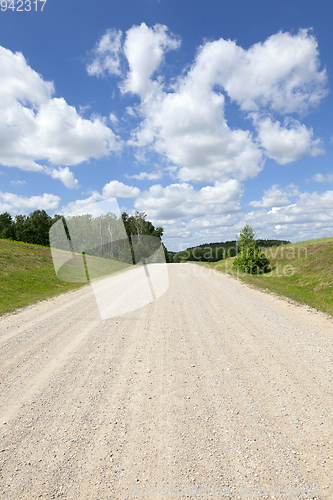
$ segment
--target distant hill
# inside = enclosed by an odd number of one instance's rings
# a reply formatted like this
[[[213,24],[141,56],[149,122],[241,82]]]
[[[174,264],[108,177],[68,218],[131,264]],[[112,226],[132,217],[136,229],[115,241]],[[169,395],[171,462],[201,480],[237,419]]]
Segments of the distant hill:
[[[205,262],[216,262],[230,257],[234,257],[238,252],[237,241],[232,239],[231,241],[215,243],[207,243],[188,248],[175,254],[174,257],[174,262],[198,261]],[[264,248],[290,244],[291,241],[270,239],[258,239],[257,242],[260,247]]]

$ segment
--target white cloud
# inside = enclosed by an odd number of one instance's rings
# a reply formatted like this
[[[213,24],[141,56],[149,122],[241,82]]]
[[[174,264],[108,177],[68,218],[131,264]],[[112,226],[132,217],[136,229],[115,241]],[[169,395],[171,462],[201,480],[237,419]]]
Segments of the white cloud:
[[[292,203],[289,199],[290,195],[295,196],[299,194],[297,186],[292,185],[288,186],[285,190],[280,189],[278,185],[276,184],[269,189],[264,191],[264,195],[261,201],[252,201],[248,204],[256,208],[263,207],[280,207],[289,205]]]
[[[259,209],[245,216],[240,211],[241,181],[255,177],[263,169],[266,156],[281,165],[299,160],[304,155],[316,156],[323,153],[321,140],[315,137],[312,128],[301,123],[301,117],[318,105],[327,94],[327,72],[320,69],[318,43],[310,31],[302,30],[295,34],[279,32],[245,50],[234,41],[222,39],[205,43],[200,47],[192,64],[186,67],[176,79],[167,80],[162,71],[166,53],[179,47],[180,41],[162,25],[150,27],[143,23],[130,29],[124,35],[122,45],[120,33],[115,44],[117,33],[103,39],[105,43],[95,74],[111,73],[120,76],[119,88],[122,93],[136,94],[141,101],[128,107],[123,123],[137,123],[127,144],[134,148],[137,160],[144,163],[152,162],[179,181],[165,187],[158,184],[139,194],[133,186],[127,186],[125,192],[137,197],[134,204],[136,209],[146,212],[152,222],[166,227],[165,238],[181,239],[182,234],[194,239],[210,238],[234,239],[235,228],[251,219],[257,228],[263,229],[273,237],[285,227],[303,227],[309,219],[314,225],[327,223],[326,213],[330,213],[330,195],[299,193],[297,187],[291,185],[284,188],[274,185],[265,191],[260,201],[251,201],[250,205]],[[228,125],[228,108],[230,100],[239,107],[242,128]],[[143,172],[126,177],[140,180],[151,180],[157,177],[145,167]],[[110,195],[119,196],[120,187],[112,181],[99,196]],[[105,55],[110,53],[116,60],[116,70],[108,70],[104,63]],[[214,185],[197,190],[190,184],[195,182]],[[322,207],[321,211],[316,208],[316,202]],[[162,160],[156,161],[156,153]]]
[[[60,179],[67,188],[73,189],[77,189],[79,188],[79,184],[77,179],[75,179],[73,172],[70,171],[68,167],[61,167],[57,169],[50,169],[46,168],[47,172],[54,179]]]
[[[212,88],[215,82],[209,80],[209,75],[201,73],[197,75],[196,62],[186,76],[180,77],[178,82],[169,93],[164,91],[158,81],[154,81],[154,86],[145,85],[151,92],[142,100],[140,111],[143,118],[141,126],[132,135],[132,140],[128,143],[138,147],[152,149],[161,154],[172,164],[178,166],[178,178],[183,181],[207,182],[234,177],[243,179],[257,175],[263,166],[261,153],[248,131],[230,129],[224,117],[224,96],[213,91]],[[142,50],[146,49],[144,44]]]
[[[303,209],[310,213],[316,213],[322,215],[326,215],[322,213],[322,209],[328,209],[333,213],[333,193],[332,189],[327,191],[319,194],[316,192],[309,193],[305,192],[300,194],[299,201],[297,205],[299,209]]]
[[[288,239],[293,241],[303,239],[307,237],[311,238],[316,237],[327,236],[333,232],[333,191],[330,190],[319,194],[317,192],[309,193],[305,192],[299,194],[298,198],[294,203],[281,207],[274,207],[270,210],[266,211],[264,209],[249,213],[244,216],[244,221],[255,227],[259,227],[261,233],[271,235],[266,237],[273,237],[274,232],[277,235],[282,234]]]
[[[114,29],[109,29],[101,38],[92,52],[93,56],[93,60],[86,68],[89,75],[102,76],[106,73],[113,75],[121,75],[120,61],[121,43],[122,32]]]
[[[187,183],[172,184],[164,188],[160,185],[153,185],[149,190],[144,192],[136,199],[134,204],[136,209],[148,213],[152,220],[166,220],[184,218],[192,218],[205,215],[206,213],[215,214],[231,213],[240,210],[239,199],[242,192],[238,181],[232,179],[226,182],[216,182],[214,186],[207,186],[198,191],[194,190],[193,186]]]
[[[325,70],[319,71],[320,62],[316,39],[306,30],[300,30],[297,35],[280,32],[271,36],[263,43],[258,43],[245,50],[238,46],[232,41],[223,39],[205,44],[202,48],[197,58],[196,70],[202,79],[207,72],[211,80],[223,87],[231,99],[238,103],[243,111],[258,111],[263,108],[268,108],[275,112],[286,114],[306,111],[311,107],[318,105],[327,94],[327,76]]]
[[[115,180],[110,182],[103,187],[102,194],[103,198],[119,197],[122,198],[134,198],[140,194],[139,188],[131,186],[126,185],[121,182]]]
[[[280,164],[286,164],[299,159],[305,155],[317,156],[324,153],[322,148],[320,139],[313,140],[313,131],[308,129],[298,121],[289,119],[285,121],[284,128],[279,121],[274,122],[268,117],[258,122],[258,138],[265,150],[267,156],[273,159]]]
[[[180,45],[180,40],[173,35],[168,33],[168,28],[157,23],[153,28],[149,28],[144,22],[139,26],[134,26],[127,31],[124,46],[124,50],[129,66],[129,71],[122,87],[123,92],[131,92],[139,95],[143,98],[150,92],[159,87],[160,83],[156,83],[151,80],[152,75],[157,71],[164,58],[164,54],[168,51],[177,49]]]
[[[265,113],[303,113],[320,102],[327,93],[327,78],[325,70],[319,72],[319,56],[316,39],[305,29],[294,35],[280,32],[270,37],[263,43],[258,43],[245,50],[232,41],[222,39],[204,44],[199,50],[194,62],[187,72],[183,73],[168,92],[160,77],[154,78],[154,74],[162,61],[164,52],[178,45],[174,38],[169,40],[166,26],[152,29],[143,24],[127,31],[124,49],[130,69],[124,81],[120,85],[123,92],[137,93],[141,98],[141,104],[135,109],[142,119],[140,126],[133,133],[129,144],[147,152],[154,151],[164,156],[168,163],[177,166],[179,180],[187,182],[210,182],[232,178],[243,180],[257,175],[263,167],[262,151],[259,147],[260,142],[268,156],[282,165],[296,160],[305,155],[315,156],[322,153],[319,139],[313,139],[313,131],[294,119],[286,119],[284,127],[268,118],[264,119]],[[230,129],[225,118],[225,99],[222,90],[253,120],[258,129],[259,145],[248,130]],[[145,158],[145,154],[141,151],[136,158]]]
[[[225,241],[235,239],[236,232],[235,225],[239,220],[239,212],[229,214],[207,214],[190,219],[154,220],[154,225],[164,227],[163,241],[166,245],[168,249],[176,251],[185,249],[188,247],[200,244]]]
[[[111,121],[114,125],[118,125],[117,124],[119,121],[117,117],[114,113],[110,113],[109,117]]]
[[[60,198],[54,195],[45,193],[41,196],[33,196],[29,197],[23,196],[19,196],[15,194],[6,192],[7,193],[0,192],[0,205],[2,208],[7,207],[4,211],[7,211],[11,213],[18,213],[27,212],[38,209],[47,211],[48,210],[54,210],[59,207]]]
[[[132,106],[128,106],[127,108],[126,106],[126,112],[129,116],[136,117],[137,115],[135,110]]]
[[[1,68],[0,83],[0,163],[6,166],[19,168],[25,170],[50,173],[49,169],[37,162],[48,162],[52,165],[61,166],[77,165],[92,158],[99,158],[109,155],[111,151],[118,151],[120,147],[118,139],[99,117],[92,120],[84,119],[79,115],[74,107],[68,105],[63,98],[51,98],[54,91],[53,83],[44,81],[42,77],[29,67],[21,53],[14,53],[0,46],[0,64]],[[57,178],[66,182],[73,187],[75,181],[69,179],[69,171],[59,170],[59,175],[55,174]]]
[[[207,182],[234,177],[241,179],[257,176],[262,167],[262,155],[259,149],[252,140],[251,134],[247,131],[239,130],[230,130],[224,118],[224,97],[197,87],[197,83],[187,78],[177,92],[171,93],[142,104],[144,110],[145,118],[143,125],[133,136],[131,144],[141,146],[152,145],[153,149],[164,156],[171,163],[178,166],[178,177],[183,181]]]
[[[95,204],[97,208],[97,202],[103,200],[102,196],[96,192],[92,192],[94,193],[88,198],[71,202],[61,208],[61,212],[65,217],[73,213],[77,215],[86,214],[87,212],[94,216],[99,216],[100,214],[98,210],[95,214],[91,209]],[[91,210],[87,210],[87,206],[89,209]]]
[[[258,238],[286,239],[292,241],[299,241],[316,237],[329,236],[333,231],[333,190],[322,193],[299,192],[297,186],[290,185],[283,189],[274,186],[265,192],[262,202],[255,206],[261,209],[245,214],[240,211],[233,211],[232,202],[223,212],[223,208],[219,213],[214,213],[211,206],[206,214],[204,210],[210,205],[201,204],[201,209],[196,211],[191,208],[202,199],[200,191],[195,193],[188,187],[183,196],[185,209],[181,201],[181,196],[171,196],[170,190],[165,188],[165,197],[160,189],[156,193],[155,199],[146,204],[138,205],[137,208],[145,210],[151,218],[161,216],[154,221],[165,228],[164,241],[168,248],[172,250],[183,249],[197,244],[233,240],[238,232],[243,228],[245,223],[249,223],[256,231]],[[294,201],[284,206],[277,206],[278,200],[273,200],[273,196],[279,197],[280,192],[287,204],[286,196],[295,197]],[[172,211],[172,203],[167,204],[164,198],[170,196],[178,210]],[[160,212],[157,200],[159,194],[161,198]]]
[[[64,99],[54,98],[41,106],[33,124],[36,132],[29,137],[24,137],[25,152],[32,154],[35,147],[35,155],[41,159],[46,158],[54,165],[76,165],[88,160],[90,157],[99,158],[108,155],[111,150],[119,150],[115,134],[109,128],[105,126],[101,119],[95,118],[93,121],[84,119],[79,115],[74,107],[68,105]]]
[[[0,47],[0,60],[2,69],[0,75],[0,108],[2,112],[10,109],[19,103],[26,105],[30,104],[34,109],[51,98],[54,91],[54,86],[53,82],[45,82],[40,75],[27,65],[26,61],[22,53],[14,53],[7,49]]]
[[[134,205],[137,210],[146,212],[150,221],[156,226],[161,226],[165,228],[163,240],[170,250],[183,249],[197,244],[233,240],[246,223],[252,225],[256,231],[259,238],[276,238],[294,241],[330,235],[333,230],[333,191],[327,191],[323,193],[300,193],[297,187],[291,184],[285,188],[280,188],[275,185],[265,192],[262,201],[254,206],[261,209],[245,214],[240,210],[240,199],[242,192],[239,182],[234,179],[224,183],[217,183],[213,186],[207,186],[197,191],[190,185],[186,183],[174,184],[164,187],[157,185],[153,186],[147,191],[141,193],[136,199]],[[95,191],[87,199],[75,201],[62,208],[61,212],[67,215],[74,212],[81,213],[87,213],[87,206],[89,206],[88,212],[94,215],[101,215],[98,211],[94,214],[93,209],[97,202],[107,199],[105,190],[102,195]],[[287,204],[287,196],[297,198],[293,202],[283,206],[277,206],[279,201],[284,200]],[[6,211],[5,206],[2,211]]]
[[[79,111],[82,116],[86,111],[87,111],[91,109],[91,105],[89,104],[85,105],[79,105]]]
[[[314,175],[311,180],[315,182],[322,183],[328,182],[329,183],[333,183],[333,174],[327,174],[323,175],[323,174],[318,173]]]
[[[77,211],[83,214],[87,213],[86,207],[89,207],[89,213],[92,213],[92,215],[100,215],[100,212],[93,213],[93,207],[99,202],[106,200],[110,200],[115,203],[115,198],[132,198],[140,195],[140,190],[135,187],[126,185],[118,181],[112,181],[106,184],[105,184],[102,190],[102,194],[98,193],[97,191],[93,191],[91,195],[88,198],[74,201],[69,203],[68,205],[62,207],[62,214],[67,215]]]
[[[156,172],[141,172],[138,174],[130,175],[126,174],[124,175],[128,178],[133,178],[139,180],[155,180],[159,179],[163,177],[163,172],[159,171],[154,171]]]
[[[13,180],[10,183],[10,184],[15,185],[22,185],[26,184],[26,181],[18,180],[17,181]]]
[[[127,108],[127,113],[142,120],[127,143],[137,148],[136,157],[138,161],[145,162],[151,152],[160,154],[165,160],[166,169],[172,166],[176,168],[176,176],[183,182],[206,182],[223,181],[233,178],[240,180],[257,176],[264,166],[263,152],[280,164],[285,164],[307,155],[315,156],[322,153],[320,139],[313,139],[313,131],[294,119],[286,118],[284,126],[278,120],[274,120],[274,114],[304,113],[318,104],[327,94],[327,77],[325,69],[321,71],[317,41],[308,30],[300,30],[296,35],[280,32],[245,50],[233,41],[221,39],[203,44],[199,49],[193,64],[168,85],[160,71],[166,52],[177,49],[180,45],[180,40],[167,30],[166,26],[156,25],[152,28],[143,23],[129,29],[125,34],[123,47],[121,43],[121,33],[111,29],[102,37],[95,50],[96,69],[89,74],[100,74],[106,71],[105,58],[111,54],[113,62],[116,57],[115,70],[112,62],[110,72],[122,77],[118,87],[124,93],[137,94],[141,100],[140,104]],[[253,120],[258,132],[257,139],[250,131],[229,127],[226,118],[228,109],[225,102],[225,94]],[[120,56],[129,64],[127,72],[124,77],[120,71]]]

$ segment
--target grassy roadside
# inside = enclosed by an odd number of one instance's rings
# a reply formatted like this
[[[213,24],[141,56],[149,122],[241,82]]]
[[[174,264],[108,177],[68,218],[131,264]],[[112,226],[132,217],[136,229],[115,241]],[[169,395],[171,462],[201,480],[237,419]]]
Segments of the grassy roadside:
[[[0,315],[7,313],[26,306],[71,290],[78,289],[87,283],[62,281],[56,276],[55,272],[50,248],[36,245],[27,244],[5,240],[0,240]],[[93,270],[94,277],[102,276],[112,272],[120,271],[129,266],[128,265],[113,261],[87,256],[89,260],[89,269]],[[63,277],[67,277],[73,278],[76,271],[75,263],[70,263]]]
[[[258,288],[289,298],[299,303],[304,304],[333,316],[333,237],[301,242],[285,246],[269,248],[265,252],[271,263],[272,271],[264,275],[249,275],[239,272],[232,267],[233,258],[213,263],[205,264],[211,268],[230,275]]]

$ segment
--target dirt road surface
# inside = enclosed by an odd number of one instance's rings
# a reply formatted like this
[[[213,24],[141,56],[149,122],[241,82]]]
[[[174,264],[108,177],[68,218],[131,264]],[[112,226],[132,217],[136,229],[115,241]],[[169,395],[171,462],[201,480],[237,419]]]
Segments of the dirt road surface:
[[[135,311],[102,321],[90,286],[30,307],[16,314],[0,318],[0,499],[20,500],[49,499],[125,500],[135,498],[254,498],[296,498],[299,492],[302,498],[332,498],[333,486],[333,324],[330,319],[243,285],[239,281],[192,264],[169,264],[169,287],[166,293],[154,302]]]

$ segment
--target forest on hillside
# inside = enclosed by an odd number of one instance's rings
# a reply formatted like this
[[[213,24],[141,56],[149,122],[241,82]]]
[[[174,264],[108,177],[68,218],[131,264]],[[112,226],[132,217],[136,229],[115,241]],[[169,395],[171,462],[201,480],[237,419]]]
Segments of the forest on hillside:
[[[175,254],[173,258],[174,262],[185,262],[189,261],[210,262],[216,262],[227,258],[236,256],[239,251],[238,245],[236,240],[232,240],[224,242],[204,244],[188,248]],[[264,248],[289,244],[291,241],[270,239],[258,239],[256,242],[260,248]]]

